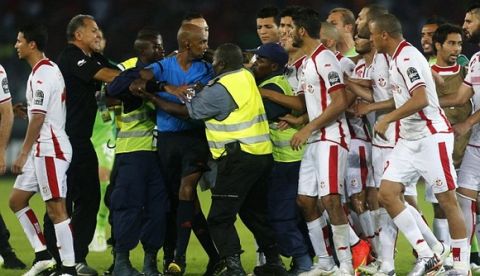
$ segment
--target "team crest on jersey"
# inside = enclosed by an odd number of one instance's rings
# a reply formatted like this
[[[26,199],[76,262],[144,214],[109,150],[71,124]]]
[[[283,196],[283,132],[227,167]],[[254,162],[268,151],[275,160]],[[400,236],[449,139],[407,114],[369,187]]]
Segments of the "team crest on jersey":
[[[43,105],[44,99],[44,92],[40,90],[38,90],[35,92],[34,99],[34,104],[37,105]]]
[[[409,67],[406,72],[408,77],[412,83],[420,79],[420,78],[419,74],[415,68],[411,67]]]
[[[351,181],[351,185],[354,187],[357,187],[358,185],[358,183],[356,179],[352,179]]]
[[[386,81],[385,79],[381,77],[381,78],[378,79],[378,85],[382,87],[385,87],[386,85]]]
[[[328,79],[330,86],[333,86],[340,83],[340,78],[338,73],[333,71],[328,74]]]
[[[4,94],[8,94],[10,93],[9,90],[8,82],[7,78],[3,78],[1,83],[3,91],[4,91]]]
[[[315,93],[314,92],[314,88],[313,85],[309,84],[306,86],[306,92],[307,92],[311,94]]]

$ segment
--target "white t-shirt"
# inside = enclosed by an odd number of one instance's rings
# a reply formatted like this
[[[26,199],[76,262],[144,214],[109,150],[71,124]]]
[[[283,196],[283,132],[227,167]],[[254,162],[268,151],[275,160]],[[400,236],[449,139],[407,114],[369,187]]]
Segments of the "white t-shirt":
[[[439,104],[435,86],[430,67],[424,56],[414,47],[406,41],[402,41],[397,47],[392,57],[392,62],[390,63],[389,74],[390,85],[392,90],[396,108],[399,108],[411,99],[411,92],[417,88],[424,86],[429,104],[424,108],[418,112],[400,120],[400,137],[407,140],[417,140],[436,133],[447,133],[452,131],[452,128]]]
[[[30,119],[32,114],[39,113],[45,114],[45,119],[41,129],[40,134],[33,149],[35,156],[48,156],[70,161],[72,151],[70,142],[65,131],[66,109],[66,91],[63,77],[57,65],[48,59],[42,59],[33,67],[27,83],[26,95],[28,110],[28,115]]]
[[[9,89],[7,75],[5,70],[1,64],[0,66],[0,79],[1,83],[0,92],[0,104],[9,101],[11,101],[11,95]]]
[[[286,65],[286,69],[284,75],[291,87],[295,89],[300,85],[298,85],[299,81],[299,72],[303,62],[306,56],[302,56],[294,62],[292,64],[288,64]]]
[[[467,74],[464,80],[464,84],[472,88],[474,93],[472,98],[473,106],[473,113],[480,109],[480,51],[474,54],[470,60]],[[469,142],[469,145],[477,147],[480,147],[480,128],[479,124],[475,124],[472,128],[472,131]]]
[[[311,121],[320,116],[331,102],[330,93],[334,93],[338,90],[344,88],[343,76],[340,64],[334,54],[320,43],[311,56],[306,58],[303,62],[301,73],[300,72],[299,90],[304,92],[309,120]],[[345,116],[343,112],[337,119],[331,122],[326,126],[312,133],[309,142],[320,141],[329,141],[334,142],[348,149],[350,137],[347,127]]]

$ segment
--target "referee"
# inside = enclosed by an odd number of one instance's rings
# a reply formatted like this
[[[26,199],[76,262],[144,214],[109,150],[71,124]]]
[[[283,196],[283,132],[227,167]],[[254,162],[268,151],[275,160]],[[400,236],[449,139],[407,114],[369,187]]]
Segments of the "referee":
[[[111,82],[120,72],[107,67],[110,63],[100,54],[96,53],[100,46],[100,38],[99,29],[93,17],[89,15],[80,15],[73,16],[67,27],[67,45],[60,55],[57,63],[64,77],[66,86],[66,104],[67,108],[66,129],[72,145],[73,155],[69,170],[67,172],[67,207],[71,215],[71,222],[73,229],[73,233],[76,267],[78,275],[97,275],[97,272],[86,264],[86,257],[88,253],[88,246],[93,238],[100,198],[100,191],[98,171],[98,160],[93,146],[90,140],[93,128],[97,107],[95,94],[101,82]],[[58,254],[54,230],[51,222],[45,215],[45,232],[48,249],[58,259]]]

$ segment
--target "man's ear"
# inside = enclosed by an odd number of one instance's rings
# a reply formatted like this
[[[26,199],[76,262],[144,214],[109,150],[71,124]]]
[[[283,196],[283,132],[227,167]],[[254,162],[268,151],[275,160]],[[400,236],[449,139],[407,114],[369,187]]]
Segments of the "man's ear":
[[[279,68],[279,64],[275,63],[271,63],[270,67],[271,67],[272,72],[274,72],[278,70]]]
[[[436,50],[437,53],[441,48],[443,46],[438,42],[436,42],[435,41],[434,46]]]
[[[354,26],[353,24],[346,24],[344,27],[346,32],[349,32],[347,33],[353,34]]]

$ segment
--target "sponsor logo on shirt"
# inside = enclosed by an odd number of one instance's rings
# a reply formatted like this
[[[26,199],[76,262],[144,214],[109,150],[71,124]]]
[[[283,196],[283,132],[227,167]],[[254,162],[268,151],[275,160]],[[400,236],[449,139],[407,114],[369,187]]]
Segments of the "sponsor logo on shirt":
[[[44,97],[44,92],[40,90],[38,90],[35,92],[34,99],[34,104],[37,105],[43,105]]]
[[[9,90],[8,82],[7,78],[3,78],[1,82],[2,87],[4,94],[8,94],[10,93]]]
[[[85,59],[81,59],[83,60],[79,60],[77,63],[78,68],[79,67],[83,66],[86,62],[86,60]]]
[[[420,77],[416,69],[412,67],[409,67],[406,72],[408,77],[412,83],[420,79]]]
[[[333,86],[337,84],[341,83],[340,80],[339,74],[337,72],[333,72],[333,71],[328,74],[328,79],[330,86]]]

